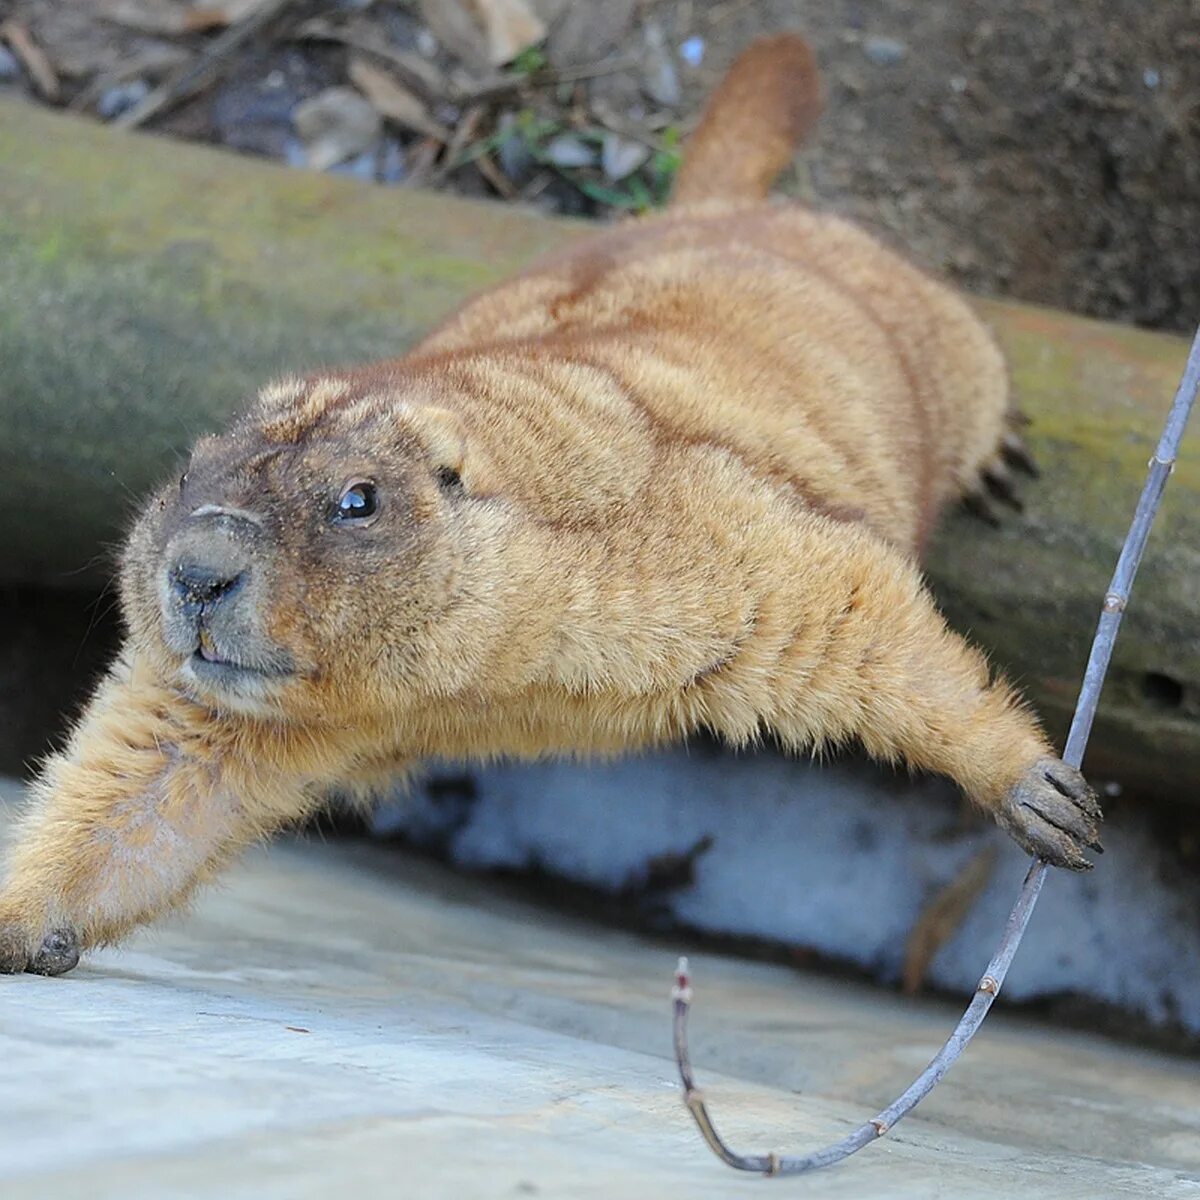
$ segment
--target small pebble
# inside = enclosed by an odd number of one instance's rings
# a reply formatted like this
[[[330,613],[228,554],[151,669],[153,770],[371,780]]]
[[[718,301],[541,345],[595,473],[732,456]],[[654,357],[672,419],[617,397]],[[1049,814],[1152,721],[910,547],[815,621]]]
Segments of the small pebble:
[[[697,35],[687,38],[679,47],[679,54],[682,60],[689,66],[695,68],[702,64],[706,50],[706,44],[704,38]]]
[[[967,90],[968,85],[968,81],[966,77],[962,75],[955,75],[950,77],[949,81],[949,86],[952,92],[961,95]]]
[[[507,178],[519,187],[531,178],[536,167],[536,162],[525,139],[517,130],[510,114],[504,114],[509,120],[502,119],[501,129],[506,131],[498,144],[496,153],[501,169]]]
[[[374,182],[376,178],[377,154],[373,149],[364,152],[354,157],[335,164],[327,168],[329,173],[354,178],[368,182]]]
[[[1146,68],[1143,72],[1143,82],[1146,88],[1153,90],[1157,88],[1161,82],[1161,76],[1158,70],[1151,68]]]
[[[906,57],[908,50],[906,43],[892,38],[876,36],[869,36],[863,40],[863,51],[868,60],[878,66],[893,66],[898,64]]]
[[[630,175],[649,159],[650,149],[642,143],[623,137],[610,131],[605,134],[602,146],[601,163],[605,176],[612,182],[620,181]]]
[[[416,32],[414,39],[416,48],[419,54],[428,59],[433,59],[438,55],[439,47],[437,39],[428,28],[422,27]]]
[[[394,138],[387,137],[377,155],[376,177],[379,182],[389,184],[396,184],[403,181],[407,173],[407,162],[404,148],[401,142]]]
[[[148,83],[142,79],[136,79],[127,83],[106,89],[100,96],[96,105],[96,112],[102,119],[111,121],[133,107],[146,97],[150,89]]]
[[[643,34],[645,51],[643,62],[643,88],[654,101],[663,107],[672,108],[678,105],[681,99],[681,90],[677,72],[661,26],[655,21],[648,21],[644,27]]]
[[[18,79],[21,73],[19,62],[13,54],[5,47],[0,44],[0,82],[9,82]]]
[[[288,134],[283,142],[282,157],[288,166],[296,168],[302,168],[307,166],[307,151],[303,142],[293,134]]]
[[[571,134],[559,134],[546,145],[544,152],[546,159],[554,165],[562,168],[581,167],[593,165],[597,159],[595,149]]]

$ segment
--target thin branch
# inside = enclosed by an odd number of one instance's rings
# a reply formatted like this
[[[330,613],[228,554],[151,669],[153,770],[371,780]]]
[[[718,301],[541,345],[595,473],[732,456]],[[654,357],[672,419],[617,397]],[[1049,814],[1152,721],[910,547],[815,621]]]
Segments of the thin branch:
[[[693,992],[686,958],[679,960],[673,992],[675,1053],[686,1104],[709,1148],[733,1169],[767,1175],[799,1174],[834,1164],[885,1134],[929,1093],[959,1057],[984,1020],[1002,986],[1045,881],[1046,863],[1033,859],[998,946],[956,1028],[920,1076],[893,1103],[839,1141],[805,1155],[739,1154],[727,1145],[716,1130],[693,1076],[687,1041],[687,1018]],[[1103,605],[1063,757],[1068,764],[1080,768],[1117,634],[1135,576],[1200,384],[1200,332],[1198,328],[1166,425],[1150,464],[1148,475]]]
[[[183,66],[135,105],[113,120],[112,125],[121,128],[136,128],[160,113],[171,108],[206,87],[228,67],[230,58],[240,47],[292,4],[295,0],[262,0],[259,4],[209,43],[194,61]]]
[[[14,53],[21,61],[43,97],[54,102],[59,98],[61,90],[57,73],[45,53],[33,38],[27,26],[13,18],[0,25],[0,40],[6,41]]]

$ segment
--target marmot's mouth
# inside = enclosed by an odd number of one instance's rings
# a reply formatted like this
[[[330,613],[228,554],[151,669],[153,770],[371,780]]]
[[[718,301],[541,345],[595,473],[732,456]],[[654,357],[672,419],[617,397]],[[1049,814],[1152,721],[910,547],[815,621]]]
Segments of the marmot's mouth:
[[[199,636],[199,644],[190,657],[187,664],[195,678],[210,683],[233,683],[240,679],[278,679],[294,673],[290,667],[281,662],[257,663],[242,662],[226,656],[217,646],[207,631],[202,629]]]
[[[240,663],[216,656],[211,656],[199,647],[191,656],[187,662],[197,677],[209,680],[232,679],[239,676],[277,679],[292,674],[291,671],[273,666],[263,667]]]
[[[225,659],[220,655],[207,632],[202,629],[199,639],[199,645],[195,653],[205,662],[217,665],[236,665]]]

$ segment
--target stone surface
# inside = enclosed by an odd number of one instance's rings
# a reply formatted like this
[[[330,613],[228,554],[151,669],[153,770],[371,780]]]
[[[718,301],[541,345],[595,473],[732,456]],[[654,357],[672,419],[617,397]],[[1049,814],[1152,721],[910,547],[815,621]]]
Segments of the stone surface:
[[[670,1058],[667,990],[676,947],[645,942],[532,906],[492,884],[453,877],[424,863],[373,848],[283,845],[250,856],[189,915],[98,955],[64,978],[0,977],[0,1195],[8,1197],[405,1197],[725,1198],[761,1185],[731,1175],[703,1150],[681,1106]],[[1200,1087],[1195,1066],[999,1015],[915,1117],[847,1164],[784,1189],[811,1197],[1095,1198],[1200,1196]],[[834,1137],[888,1100],[922,1067],[956,1016],[953,1010],[792,971],[701,955],[692,958],[698,988],[692,1051],[724,1132],[746,1148],[807,1146]]]
[[[399,834],[467,869],[553,875],[624,902],[630,924],[682,927],[773,944],[786,954],[819,954],[888,983],[900,981],[910,935],[929,905],[987,847],[993,852],[992,870],[927,968],[926,983],[950,994],[966,994],[975,984],[1003,930],[1030,858],[990,819],[972,815],[954,787],[943,779],[909,777],[848,756],[821,765],[767,751],[734,755],[696,745],[607,762],[558,761],[438,767],[374,816],[379,833]],[[1145,1034],[1148,1026],[1189,1036],[1200,1050],[1200,880],[1156,831],[1143,808],[1105,797],[1104,856],[1089,873],[1053,871],[1004,990],[1010,1002],[1073,998],[1073,1020],[1082,1022],[1087,1000],[1106,1006],[1086,1012],[1093,1028]],[[1103,777],[1091,777],[1105,795]]]

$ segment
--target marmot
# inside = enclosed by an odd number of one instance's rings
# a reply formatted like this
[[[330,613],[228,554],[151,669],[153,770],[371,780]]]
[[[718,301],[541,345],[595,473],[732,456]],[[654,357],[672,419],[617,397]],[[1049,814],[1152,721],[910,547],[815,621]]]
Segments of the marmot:
[[[1009,404],[1005,364],[987,331],[962,300],[845,221],[765,198],[819,108],[816,68],[803,40],[782,35],[756,43],[734,64],[697,127],[669,209],[603,233],[470,302],[404,358],[272,383],[225,434],[199,440],[184,474],[149,500],[124,548],[120,586],[128,640],[64,749],[47,760],[15,842],[0,900],[0,970],[56,974],[75,966],[81,949],[113,941],[180,903],[245,845],[311,812],[331,788],[369,794],[426,759],[612,753],[658,745],[704,727],[737,746],[769,738],[797,752],[857,741],[874,757],[949,776],[1025,848],[1059,866],[1086,868],[1082,847],[1096,844],[1099,807],[1080,774],[1055,758],[1038,723],[979,653],[946,627],[923,584],[915,559],[938,510],[999,466]]]

